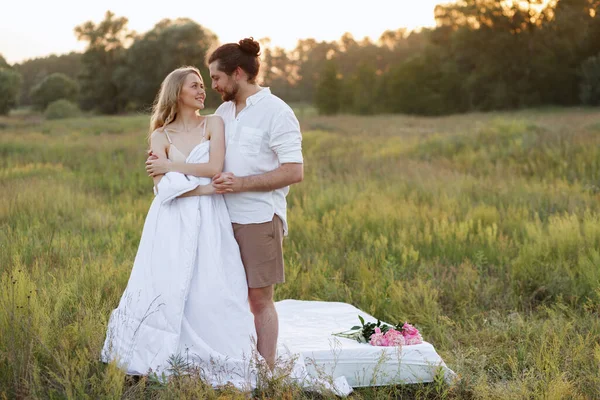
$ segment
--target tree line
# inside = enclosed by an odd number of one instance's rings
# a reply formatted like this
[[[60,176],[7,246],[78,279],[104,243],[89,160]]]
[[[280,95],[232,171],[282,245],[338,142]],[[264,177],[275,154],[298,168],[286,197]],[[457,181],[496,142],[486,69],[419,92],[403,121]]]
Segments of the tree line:
[[[377,41],[367,39],[357,40],[347,33],[336,41],[299,40],[295,49],[289,51],[269,45],[269,39],[263,39],[260,82],[288,102],[313,103],[322,114],[349,113],[363,114],[402,113],[429,115],[555,105],[600,105],[600,0],[527,0],[513,1],[481,0],[460,0],[435,7],[436,27],[413,31],[402,29],[385,31]],[[189,19],[162,20],[142,35],[128,30],[126,18],[107,12],[101,23],[85,22],[74,29],[77,38],[88,43],[85,52],[33,59],[10,66],[0,57],[0,114],[17,105],[30,105],[42,110],[60,98],[73,102],[83,109],[108,114],[149,110],[162,80],[171,70],[182,65],[198,66],[205,80],[210,81],[205,61],[209,51],[219,43],[217,35]],[[221,100],[209,89],[207,104],[217,106]]]

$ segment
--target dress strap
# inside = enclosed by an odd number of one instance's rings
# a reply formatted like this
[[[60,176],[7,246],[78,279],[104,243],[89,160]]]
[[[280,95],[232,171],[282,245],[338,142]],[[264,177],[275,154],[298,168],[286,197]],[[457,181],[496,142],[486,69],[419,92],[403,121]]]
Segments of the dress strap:
[[[203,122],[203,126],[202,139],[204,141],[206,133],[206,128],[208,116],[207,118],[206,116]]]
[[[172,141],[167,131],[166,126],[165,128],[164,126],[163,131],[165,134],[167,138],[169,143],[172,144]]]

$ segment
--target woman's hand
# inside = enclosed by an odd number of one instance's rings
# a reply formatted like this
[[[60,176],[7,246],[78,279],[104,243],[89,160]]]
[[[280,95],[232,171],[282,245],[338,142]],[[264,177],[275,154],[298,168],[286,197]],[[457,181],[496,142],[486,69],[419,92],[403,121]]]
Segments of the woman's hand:
[[[203,190],[203,194],[206,195],[212,195],[217,193],[217,191],[215,187],[211,184],[207,184],[209,185],[204,185]]]
[[[212,195],[216,193],[216,190],[211,183],[207,185],[201,185],[196,187],[195,189],[176,197],[180,198],[196,196],[199,196]]]
[[[171,161],[166,158],[157,156],[155,153],[149,152],[149,156],[146,162],[146,170],[149,176],[153,177],[165,174],[170,171]]]

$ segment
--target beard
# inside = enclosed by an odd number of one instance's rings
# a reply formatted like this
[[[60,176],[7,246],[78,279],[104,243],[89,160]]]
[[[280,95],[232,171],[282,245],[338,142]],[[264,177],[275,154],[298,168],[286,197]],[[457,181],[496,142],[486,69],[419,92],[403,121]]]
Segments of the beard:
[[[223,90],[222,96],[222,100],[225,101],[231,101],[235,100],[235,98],[239,90],[239,86],[238,84],[234,84],[231,89],[232,90],[228,90],[227,88]]]

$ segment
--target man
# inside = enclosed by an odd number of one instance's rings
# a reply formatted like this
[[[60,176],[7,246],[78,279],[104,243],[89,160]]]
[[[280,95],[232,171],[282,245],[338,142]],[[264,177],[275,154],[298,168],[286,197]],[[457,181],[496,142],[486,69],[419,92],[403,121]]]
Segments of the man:
[[[260,66],[259,59],[260,45],[250,37],[236,43],[223,44],[211,54],[208,60],[213,89],[220,93],[224,102],[215,113],[223,118],[225,126],[226,150],[224,172],[214,177],[212,182],[218,193],[224,194],[245,269],[249,288],[249,301],[251,310],[254,315],[258,350],[272,370],[275,362],[278,333],[278,318],[273,299],[274,284],[285,282],[282,248],[283,237],[287,235],[286,198],[290,185],[303,180],[303,158],[301,148],[302,139],[298,120],[289,106],[270,92],[269,88],[262,88],[255,82]]]

